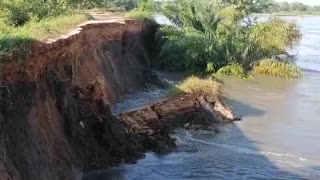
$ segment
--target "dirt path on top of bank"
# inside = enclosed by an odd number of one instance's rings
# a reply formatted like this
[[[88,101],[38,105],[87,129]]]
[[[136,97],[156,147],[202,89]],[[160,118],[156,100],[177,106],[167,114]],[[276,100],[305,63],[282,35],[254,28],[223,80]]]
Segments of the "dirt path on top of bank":
[[[124,19],[123,13],[114,13],[110,12],[100,13],[92,11],[87,11],[85,12],[92,16],[92,20],[88,20],[71,29],[65,33],[58,34],[57,36],[49,38],[44,40],[44,42],[50,44],[56,41],[61,39],[65,39],[71,36],[79,33],[82,29],[82,27],[88,24],[103,23],[112,23],[116,22],[125,24]]]

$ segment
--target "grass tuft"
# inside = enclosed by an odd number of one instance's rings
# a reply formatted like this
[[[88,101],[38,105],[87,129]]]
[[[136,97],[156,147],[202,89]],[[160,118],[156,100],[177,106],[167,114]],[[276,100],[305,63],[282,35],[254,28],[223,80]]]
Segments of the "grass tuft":
[[[135,19],[141,20],[148,19],[152,18],[152,12],[140,10],[139,9],[135,9],[135,10],[130,11],[127,13],[125,15],[126,18]]]
[[[182,93],[188,93],[192,94],[203,95],[207,97],[217,97],[221,96],[222,92],[221,84],[218,83],[218,82],[208,79],[202,79],[198,77],[194,76],[192,76],[188,78],[182,83],[173,87],[170,94],[173,95],[178,95]]]
[[[248,78],[249,75],[247,74],[245,70],[241,65],[237,64],[230,64],[232,65],[228,65],[223,67],[218,70],[216,74],[218,77],[229,76],[233,76],[243,78]]]
[[[9,56],[14,53],[24,53],[32,43],[45,40],[51,37],[55,37],[58,35],[66,33],[66,31],[75,26],[91,18],[91,17],[85,14],[71,14],[57,17],[46,18],[39,21],[32,21],[28,22],[22,26],[16,27],[11,26],[0,20],[0,62],[6,61],[6,56]]]
[[[260,60],[254,67],[253,71],[258,74],[262,74],[274,76],[286,79],[293,79],[297,78],[302,77],[302,73],[300,69],[295,65],[291,63],[281,62],[269,59],[262,59],[264,60]]]

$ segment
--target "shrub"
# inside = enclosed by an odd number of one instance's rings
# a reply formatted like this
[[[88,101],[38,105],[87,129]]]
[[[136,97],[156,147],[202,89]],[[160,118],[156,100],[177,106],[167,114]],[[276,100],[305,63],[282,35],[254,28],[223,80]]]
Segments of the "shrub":
[[[154,6],[153,1],[149,0],[139,0],[139,2],[138,7],[132,10],[126,14],[127,19],[128,18],[139,19],[147,19],[152,18],[152,13],[154,9]]]
[[[218,70],[216,74],[219,76],[240,76],[244,74],[245,74],[245,70],[244,69],[241,65],[235,64],[230,64],[232,65],[228,65],[223,67]]]
[[[209,50],[208,42],[210,39],[200,31],[190,28],[183,29],[182,31],[170,26],[165,26],[167,27],[162,28],[164,35],[163,40],[164,42],[158,55],[159,64],[163,67],[167,67],[169,70],[176,71],[185,71],[191,73],[195,73],[202,72],[206,69],[208,61],[211,59],[213,59],[210,52],[215,53]],[[213,67],[217,67],[213,61],[210,66]]]
[[[30,17],[25,8],[25,7],[20,4],[14,3],[16,1],[14,1],[10,4],[6,4],[4,3],[0,5],[0,19],[4,22],[12,26],[19,26],[25,24],[28,20],[29,22]]]
[[[164,13],[175,25],[166,26],[161,29],[163,35],[160,41],[160,50],[156,62],[163,68],[177,71],[184,71],[192,73],[213,73],[220,69],[219,74],[239,76],[243,78],[247,78],[247,74],[244,70],[248,71],[252,69],[253,64],[259,60],[265,58],[270,58],[275,55],[278,55],[285,52],[288,48],[292,47],[299,42],[301,35],[298,27],[296,23],[276,18],[273,18],[266,22],[261,23],[249,20],[244,23],[243,18],[250,12],[250,8],[242,12],[246,6],[237,6],[235,1],[231,1],[227,3],[209,0],[197,1],[185,0],[168,1],[164,9]]]
[[[221,77],[224,76],[233,76],[243,78],[248,78],[249,76],[248,74],[242,66],[238,64],[232,64],[225,66],[221,68],[217,71],[216,75]]]
[[[266,59],[258,61],[254,67],[253,71],[258,74],[261,74],[270,75],[282,78],[288,79],[292,79],[302,77],[302,74],[300,69],[295,65],[290,63],[282,62],[277,61],[269,59]]]
[[[23,54],[28,48],[30,44],[39,41],[44,40],[55,35],[63,33],[70,28],[86,20],[91,17],[84,14],[70,14],[70,15],[44,19],[38,22],[33,21],[27,22],[24,26],[18,27],[12,27],[5,23],[0,21],[0,63],[7,58],[5,57],[13,53],[18,53]]]
[[[148,11],[144,11],[137,9],[135,10],[133,10],[127,13],[126,13],[125,17],[127,18],[134,19],[142,20],[152,18],[152,13]]]
[[[292,47],[299,42],[301,36],[300,32],[296,23],[292,21],[283,20],[278,18],[273,18],[268,21],[263,23],[260,23],[253,27],[252,31],[249,36],[256,45],[261,56],[268,57],[279,54],[284,53],[287,49]]]
[[[137,7],[138,1],[139,0],[81,0],[81,2],[78,0],[70,4],[72,6],[78,8],[85,9],[89,9],[104,8],[107,10],[117,10],[115,11],[122,10],[131,10]]]
[[[31,20],[36,21],[38,21],[44,18],[60,16],[69,13],[70,9],[68,9],[57,2],[51,1],[45,2],[35,1],[7,0],[3,0],[5,1],[0,4],[0,18],[8,24],[14,26],[21,26]]]
[[[208,97],[216,97],[221,96],[222,92],[221,86],[218,82],[208,79],[202,79],[198,77],[194,76],[188,77],[185,81],[178,85],[174,86],[171,90],[171,94],[173,95],[177,95],[183,93],[188,93],[200,95],[204,95]]]

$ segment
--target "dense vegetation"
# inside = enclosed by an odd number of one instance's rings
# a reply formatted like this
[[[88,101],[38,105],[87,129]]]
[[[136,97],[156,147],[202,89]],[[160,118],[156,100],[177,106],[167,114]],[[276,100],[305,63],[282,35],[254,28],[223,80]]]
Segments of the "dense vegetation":
[[[194,76],[192,76],[188,78],[183,82],[173,87],[172,87],[170,95],[174,95],[173,96],[183,93],[187,93],[199,95],[203,95],[207,97],[220,97],[222,94],[222,89],[221,84],[218,83],[218,82],[208,79],[202,79],[198,77]]]
[[[27,50],[31,43],[38,41],[44,40],[50,37],[65,33],[65,31],[78,24],[89,19],[89,15],[85,14],[83,10],[95,8],[100,8],[114,10],[119,10],[124,11],[133,9],[139,6],[139,0],[0,0],[0,62],[8,59],[7,57],[14,53],[18,53],[23,54]]]
[[[267,4],[260,3],[256,4],[251,1],[245,1],[227,0],[223,1],[207,0],[200,1],[184,0],[169,1],[164,7],[163,12],[174,24],[162,27],[161,49],[157,61],[160,66],[167,69],[177,71],[186,71],[192,73],[215,73],[229,75],[235,75],[245,77],[261,59],[269,58],[286,52],[287,48],[294,46],[300,40],[300,32],[295,22],[286,21],[278,18],[272,18],[265,22],[258,22],[254,20],[246,18],[252,13],[257,11]],[[282,64],[286,64],[290,62],[277,62]],[[294,77],[292,76],[278,76],[281,77]]]
[[[243,77],[248,77],[248,73],[252,70],[265,74],[276,74],[256,70],[257,65],[267,63],[259,63],[259,60],[269,58],[286,52],[287,48],[294,46],[299,41],[300,33],[296,23],[275,18],[259,23],[255,20],[246,18],[253,13],[261,12],[274,6],[275,2],[266,0],[206,0],[198,1],[188,0],[160,1],[165,5],[161,6],[159,1],[145,0],[1,0],[0,5],[0,61],[7,58],[1,58],[17,52],[23,53],[32,42],[46,39],[51,36],[62,33],[67,29],[89,18],[89,17],[81,12],[86,9],[99,8],[126,11],[131,10],[128,17],[143,18],[150,16],[152,12],[159,10],[174,23],[170,26],[162,26],[161,31],[160,49],[158,54],[157,63],[162,67],[171,70],[195,73],[217,73],[217,75],[233,75]],[[297,77],[302,73],[290,73],[296,75],[275,75],[281,77]],[[287,65],[287,62],[280,62]]]
[[[157,11],[159,7],[158,6],[159,4],[154,1],[150,0],[140,0],[137,7],[126,13],[126,17],[136,19],[150,19],[152,15],[156,11]]]

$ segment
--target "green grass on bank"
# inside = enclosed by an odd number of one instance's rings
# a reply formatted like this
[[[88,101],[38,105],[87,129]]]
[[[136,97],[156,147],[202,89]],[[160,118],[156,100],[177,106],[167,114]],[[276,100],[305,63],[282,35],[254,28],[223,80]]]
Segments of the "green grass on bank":
[[[12,55],[14,53],[23,53],[27,50],[31,43],[45,40],[49,38],[55,37],[66,32],[77,25],[91,18],[89,15],[83,14],[78,14],[74,13],[74,14],[46,18],[39,21],[30,21],[22,26],[15,27],[9,25],[2,21],[0,21],[0,62],[5,62],[8,56]]]
[[[276,60],[268,59],[263,59],[259,61],[258,61],[253,65],[253,69],[249,71],[245,71],[245,70],[241,65],[237,64],[231,64],[223,67],[217,71],[216,76],[216,77],[231,76],[238,77],[242,79],[252,79],[256,76],[253,75],[268,75],[285,79],[295,79],[303,77],[301,69],[299,68],[294,64],[287,62],[281,62]]]
[[[225,66],[219,69],[216,74],[218,77],[227,76],[234,76],[239,77],[244,79],[248,77],[248,75],[244,68],[241,65],[237,64],[232,64]]]
[[[289,63],[282,62],[271,60],[273,59],[263,59],[256,63],[256,64],[253,69],[254,72],[258,74],[260,74],[269,75],[286,79],[293,79],[302,77],[302,73],[300,69],[296,65]]]
[[[140,20],[147,19],[151,18],[153,13],[149,11],[135,10],[134,10],[127,12],[125,15],[126,18],[132,19],[136,19]]]
[[[222,86],[216,81],[208,79],[203,79],[196,76],[192,76],[188,78],[183,82],[171,88],[170,93],[171,96],[175,96],[183,93],[187,93],[199,95],[203,95],[207,97],[217,97],[221,96],[222,92]]]
[[[81,1],[77,0],[42,1],[36,0],[1,0],[0,7],[0,63],[8,61],[13,53],[15,56],[20,55],[22,56],[16,60],[24,59],[24,53],[29,49],[30,44],[45,40],[49,38],[58,37],[62,34],[65,34],[67,30],[71,29],[77,25],[89,19],[87,15],[79,13],[89,11],[87,12],[103,13],[107,11],[107,10],[112,12],[119,11],[123,13],[127,11],[134,10],[128,14],[128,17],[136,19],[143,19],[149,16],[154,4],[152,0],[125,0],[127,1],[111,0],[104,1],[90,0]]]

